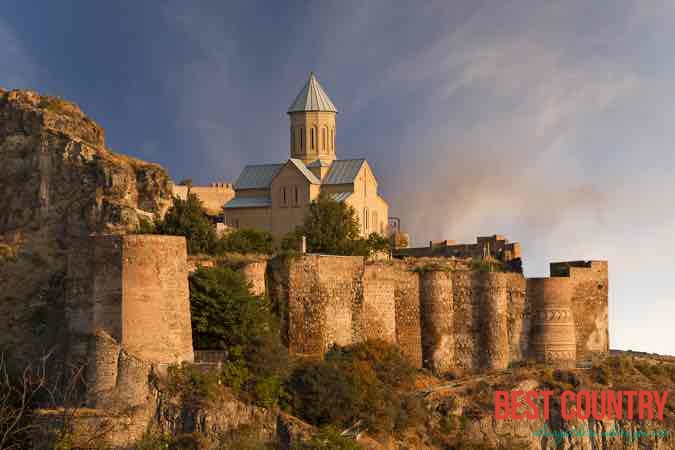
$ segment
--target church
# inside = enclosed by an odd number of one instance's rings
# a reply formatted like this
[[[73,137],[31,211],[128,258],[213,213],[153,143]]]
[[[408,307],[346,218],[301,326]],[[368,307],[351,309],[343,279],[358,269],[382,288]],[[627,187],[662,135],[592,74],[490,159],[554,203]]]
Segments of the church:
[[[366,159],[336,159],[336,121],[337,109],[320,84],[316,76],[311,72],[307,81],[287,111],[290,119],[290,138],[289,159],[281,164],[246,165],[234,185],[234,197],[223,207],[226,225],[232,228],[251,228],[270,232],[278,240],[302,224],[310,203],[323,192],[338,201],[353,207],[358,218],[362,235],[366,236],[374,232],[386,235],[388,223],[388,203],[379,195],[377,179]]]

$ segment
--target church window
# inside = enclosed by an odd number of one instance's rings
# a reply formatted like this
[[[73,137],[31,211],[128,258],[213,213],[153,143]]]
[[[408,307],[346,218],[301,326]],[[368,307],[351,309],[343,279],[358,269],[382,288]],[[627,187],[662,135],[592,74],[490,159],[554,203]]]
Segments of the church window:
[[[323,127],[322,130],[322,149],[324,153],[327,151],[327,131],[326,127]]]
[[[286,206],[287,204],[287,197],[286,188],[285,186],[281,188],[281,202],[282,206]]]
[[[296,185],[292,188],[294,188],[294,206],[298,206],[299,204],[299,195],[298,186]]]
[[[364,231],[367,232],[368,230],[368,218],[369,220],[368,213],[368,209],[366,208],[364,208],[364,214],[363,212],[364,222]]]
[[[335,148],[335,131],[334,127],[331,131],[331,149],[334,150]]]
[[[300,150],[303,151],[304,149],[304,132],[303,128],[299,128],[300,134]]]
[[[312,127],[310,136],[311,140],[310,148],[313,150],[315,149],[316,143],[316,128],[314,127]]]

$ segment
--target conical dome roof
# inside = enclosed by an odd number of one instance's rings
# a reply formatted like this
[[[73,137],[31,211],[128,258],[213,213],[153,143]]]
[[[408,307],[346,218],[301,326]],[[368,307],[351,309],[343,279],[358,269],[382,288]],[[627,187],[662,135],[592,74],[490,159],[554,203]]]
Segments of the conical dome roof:
[[[291,105],[288,110],[288,113],[308,111],[320,111],[337,113],[337,110],[332,102],[320,84],[313,72],[310,75],[308,80]]]

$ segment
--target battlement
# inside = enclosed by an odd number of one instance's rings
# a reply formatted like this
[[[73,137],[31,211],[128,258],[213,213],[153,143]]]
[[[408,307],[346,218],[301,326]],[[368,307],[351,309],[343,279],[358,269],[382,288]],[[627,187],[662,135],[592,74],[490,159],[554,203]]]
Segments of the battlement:
[[[521,248],[518,242],[511,243],[503,236],[498,234],[490,236],[477,236],[475,244],[458,244],[453,240],[429,241],[429,247],[406,248],[396,249],[395,256],[400,257],[443,257],[470,258],[478,260],[487,260],[491,259],[504,262],[508,262],[518,260],[521,256]]]

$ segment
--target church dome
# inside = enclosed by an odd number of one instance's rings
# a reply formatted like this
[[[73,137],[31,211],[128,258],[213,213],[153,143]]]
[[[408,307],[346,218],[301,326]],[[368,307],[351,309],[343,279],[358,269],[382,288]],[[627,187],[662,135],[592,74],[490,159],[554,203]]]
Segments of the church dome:
[[[288,113],[313,111],[338,113],[338,112],[334,105],[320,84],[313,72],[310,75],[308,80],[291,105],[288,110]]]

